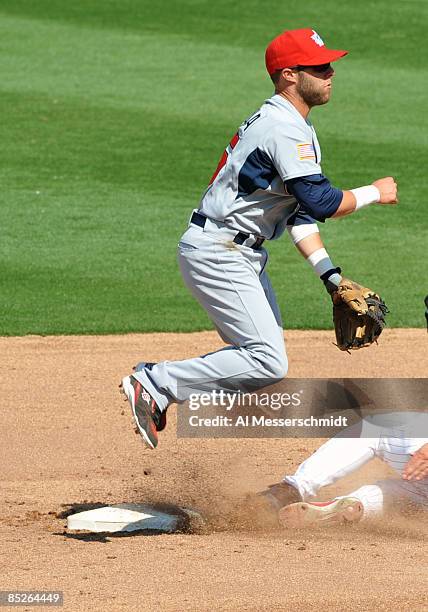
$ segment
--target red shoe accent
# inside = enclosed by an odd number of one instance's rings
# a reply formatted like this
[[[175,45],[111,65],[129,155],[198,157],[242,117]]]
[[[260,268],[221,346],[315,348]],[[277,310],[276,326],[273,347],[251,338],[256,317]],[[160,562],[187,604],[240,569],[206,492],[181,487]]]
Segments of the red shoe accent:
[[[142,391],[142,386],[140,382],[138,381],[135,382],[137,383],[134,388],[135,392],[134,402],[136,405],[139,396]]]

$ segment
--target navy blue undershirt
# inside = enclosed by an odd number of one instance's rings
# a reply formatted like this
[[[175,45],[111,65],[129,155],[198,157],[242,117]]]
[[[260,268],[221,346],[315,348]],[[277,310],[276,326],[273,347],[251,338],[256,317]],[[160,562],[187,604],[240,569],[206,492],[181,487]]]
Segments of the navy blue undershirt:
[[[328,218],[334,215],[342,201],[343,193],[340,189],[333,187],[327,178],[321,174],[307,176],[294,178],[285,182],[286,190],[296,198],[297,202],[301,205],[301,209],[296,215],[295,223],[291,222],[297,225],[311,223],[315,220],[323,222]]]

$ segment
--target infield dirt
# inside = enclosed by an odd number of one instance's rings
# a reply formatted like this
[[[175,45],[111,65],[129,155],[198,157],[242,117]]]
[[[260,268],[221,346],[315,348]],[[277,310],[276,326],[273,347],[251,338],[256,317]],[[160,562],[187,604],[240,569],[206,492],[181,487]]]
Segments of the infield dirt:
[[[2,438],[0,448],[2,494],[0,500],[0,590],[63,590],[65,610],[174,610],[178,611],[239,610],[428,610],[427,516],[395,516],[377,523],[308,532],[231,527],[227,516],[245,493],[260,490],[294,468],[323,442],[318,439],[192,440],[176,439],[175,406],[169,410],[169,422],[156,451],[146,450],[132,429],[129,409],[119,396],[117,384],[136,361],[186,358],[216,349],[221,343],[214,332],[187,334],[154,334],[117,336],[0,338],[0,383]],[[338,351],[332,344],[332,332],[292,331],[285,333],[292,377],[426,377],[428,371],[427,332],[421,329],[386,330],[379,345],[349,355]],[[194,534],[114,536],[65,534],[66,515],[74,510],[104,504],[144,501],[190,505],[206,513],[210,520],[205,532]],[[374,460],[351,479],[323,493],[324,498],[389,474],[386,466]]]

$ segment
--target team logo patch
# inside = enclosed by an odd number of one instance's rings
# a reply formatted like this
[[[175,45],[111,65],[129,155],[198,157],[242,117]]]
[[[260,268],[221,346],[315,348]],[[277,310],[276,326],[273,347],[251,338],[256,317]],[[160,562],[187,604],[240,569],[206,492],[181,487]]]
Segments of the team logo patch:
[[[316,157],[314,147],[312,143],[303,143],[297,145],[298,155],[299,160],[307,160],[309,159],[316,160]]]

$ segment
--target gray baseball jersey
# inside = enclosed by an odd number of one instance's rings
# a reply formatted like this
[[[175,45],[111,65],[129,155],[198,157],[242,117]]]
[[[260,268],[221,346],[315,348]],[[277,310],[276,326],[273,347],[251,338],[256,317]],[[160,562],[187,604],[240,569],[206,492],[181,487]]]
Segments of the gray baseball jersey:
[[[161,362],[151,368],[138,371],[134,375],[154,399],[162,411],[172,402],[182,403],[195,391],[206,389],[207,380],[213,390],[225,384],[242,386],[245,380],[261,386],[280,380],[286,375],[288,363],[284,342],[280,310],[266,270],[268,254],[264,248],[253,248],[233,242],[237,232],[261,236],[268,239],[277,238],[284,232],[288,219],[290,224],[306,223],[316,227],[316,223],[306,210],[295,213],[299,206],[295,197],[287,193],[284,183],[294,178],[321,175],[321,153],[314,129],[289,102],[276,94],[263,104],[259,110],[243,123],[225,151],[199,206],[199,211],[211,220],[202,226],[191,222],[179,242],[178,259],[184,281],[194,296],[205,310],[224,341],[230,345],[226,349],[186,360]]]
[[[242,124],[225,151],[207,189],[200,202],[199,209],[204,215],[222,222],[237,230],[275,240],[284,232],[288,219],[297,207],[296,198],[287,193],[283,182],[293,178],[321,174],[321,151],[315,131],[311,123],[303,118],[294,106],[280,95],[275,95],[265,101],[261,108]]]

